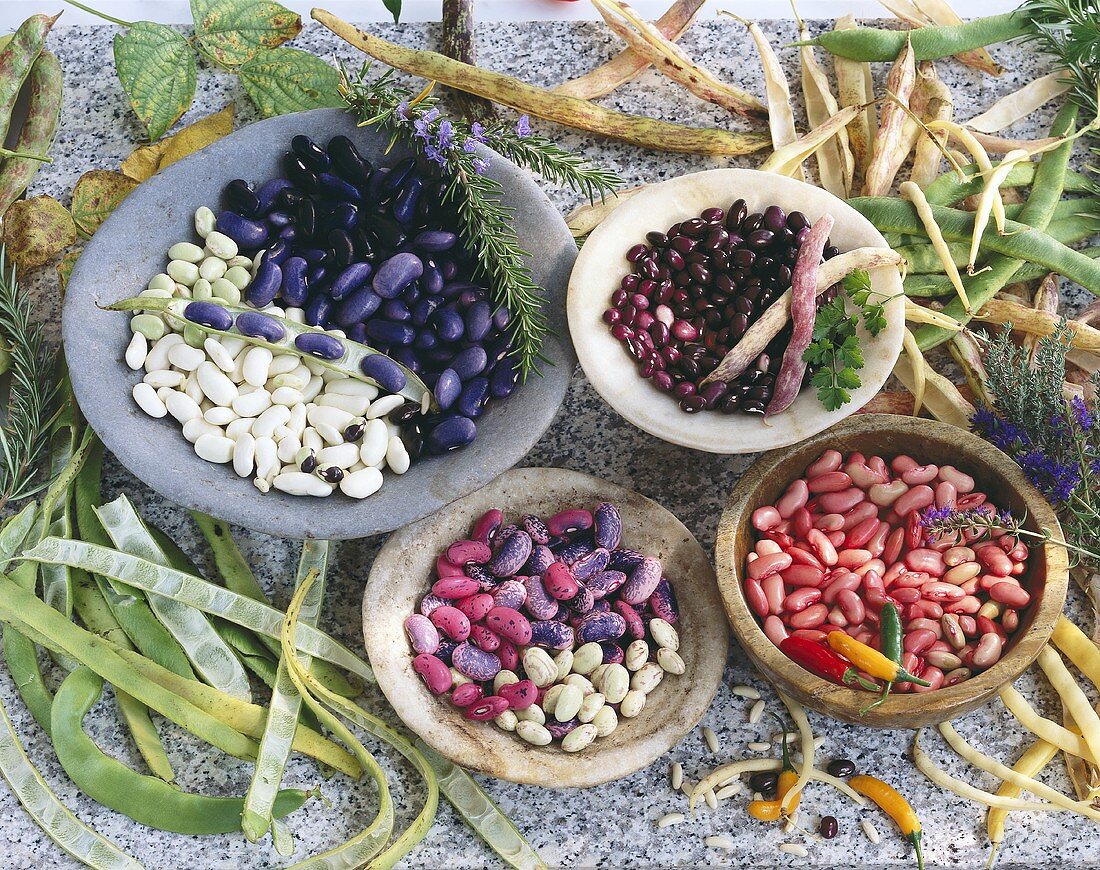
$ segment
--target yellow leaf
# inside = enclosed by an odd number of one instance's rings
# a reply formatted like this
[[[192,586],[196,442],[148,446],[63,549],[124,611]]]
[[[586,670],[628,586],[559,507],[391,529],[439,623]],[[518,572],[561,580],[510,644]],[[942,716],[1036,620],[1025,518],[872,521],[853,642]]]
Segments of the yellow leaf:
[[[140,182],[119,172],[111,170],[93,170],[84,174],[75,185],[72,195],[71,213],[79,230],[89,236],[95,232],[103,222]]]
[[[19,268],[37,267],[44,264],[77,240],[77,229],[70,212],[56,200],[47,195],[14,202],[6,214],[3,222],[4,244]]]
[[[161,169],[203,148],[231,132],[233,127],[234,109],[231,103],[225,109],[199,120],[169,137],[153,144],[139,147],[122,163],[122,173],[140,182],[146,180]]]
[[[60,293],[63,296],[67,288],[67,284],[72,271],[77,261],[83,250],[82,248],[77,248],[66,253],[56,267],[56,271],[58,276]]]

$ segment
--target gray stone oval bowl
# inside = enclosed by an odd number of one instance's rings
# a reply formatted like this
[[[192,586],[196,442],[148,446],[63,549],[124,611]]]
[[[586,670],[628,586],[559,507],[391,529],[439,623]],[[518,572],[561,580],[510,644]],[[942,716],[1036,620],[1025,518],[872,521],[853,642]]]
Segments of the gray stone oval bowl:
[[[137,409],[130,393],[139,376],[125,365],[123,354],[130,335],[127,313],[102,310],[99,305],[136,295],[165,264],[167,247],[178,241],[195,240],[193,213],[200,205],[218,207],[224,185],[235,177],[258,183],[280,174],[279,162],[293,135],[304,132],[323,144],[337,134],[350,136],[367,159],[391,162],[403,155],[399,150],[383,158],[388,136],[356,125],[352,116],[338,109],[322,109],[256,122],[172,165],[134,190],[91,239],[71,274],[63,311],[63,341],[74,391],[83,413],[109,450],[139,479],[174,502],[265,533],[288,538],[348,539],[386,532],[414,521],[485,485],[524,456],[548,427],[562,401],[576,362],[564,314],[565,287],[577,250],[562,217],[528,173],[491,151],[490,175],[504,186],[504,203],[515,210],[515,226],[537,283],[546,289],[550,328],[543,351],[549,362],[506,402],[494,402],[478,421],[479,437],[468,448],[418,462],[403,476],[388,475],[380,492],[360,502],[338,494],[322,499],[259,492],[249,480],[236,476],[229,465],[215,465],[198,458],[173,418],[153,419]]]
[[[459,765],[506,780],[549,787],[591,787],[617,779],[647,766],[677,744],[704,716],[721,682],[730,639],[713,568],[706,552],[690,532],[674,515],[657,503],[637,493],[591,475],[558,468],[524,468],[509,470],[483,489],[392,535],[375,558],[363,596],[363,626],[365,646],[380,687],[404,723],[436,750]],[[651,694],[639,716],[621,720],[616,730],[574,756],[561,750],[559,744],[536,747],[488,722],[470,721],[444,697],[433,696],[412,668],[413,657],[402,625],[430,588],[436,555],[454,540],[467,537],[471,523],[485,511],[497,506],[511,522],[527,512],[546,517],[570,506],[592,507],[601,501],[615,502],[623,519],[623,544],[660,558],[677,595],[680,611],[678,629],[685,674],[667,676]]]

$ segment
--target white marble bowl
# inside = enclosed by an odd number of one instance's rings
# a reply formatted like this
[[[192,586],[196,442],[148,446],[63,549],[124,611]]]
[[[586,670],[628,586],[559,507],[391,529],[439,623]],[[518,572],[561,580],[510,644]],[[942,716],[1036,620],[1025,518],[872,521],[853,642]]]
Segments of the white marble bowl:
[[[790,409],[765,421],[755,414],[683,413],[672,394],[663,393],[639,375],[633,359],[613,336],[601,318],[628,267],[624,254],[651,230],[663,232],[674,223],[685,220],[712,206],[726,208],[740,197],[746,200],[751,214],[775,203],[787,211],[801,211],[813,222],[828,212],[836,220],[830,239],[843,251],[865,246],[888,247],[884,238],[867,219],[841,200],[821,188],[775,174],[745,169],[716,169],[682,176],[654,185],[623,202],[590,234],[576,261],[568,284],[567,311],[570,330],[579,360],[593,386],[622,417],[647,432],[674,444],[720,454],[751,453],[787,446],[814,435],[844,419],[869,401],[887,380],[900,353],[904,324],[904,301],[900,276],[895,268],[878,269],[871,273],[873,289],[884,297],[894,297],[886,304],[888,325],[876,338],[859,330],[866,366],[859,372],[863,385],[852,392],[852,401],[835,411],[826,411],[811,388],[804,388]]]
[[[363,619],[365,645],[380,687],[404,723],[436,750],[460,766],[511,781],[551,787],[591,787],[623,777],[646,766],[677,744],[703,717],[720,683],[728,649],[727,625],[710,559],[688,529],[668,511],[644,496],[589,475],[557,468],[529,468],[509,470],[484,488],[393,534],[376,557],[364,592]],[[676,626],[686,670],[683,675],[669,675],[652,691],[639,717],[621,720],[617,729],[573,756],[557,745],[535,747],[489,722],[469,721],[446,697],[432,695],[412,667],[413,656],[402,625],[430,589],[436,555],[454,540],[466,537],[472,522],[491,507],[501,508],[508,523],[528,512],[547,517],[569,506],[593,507],[602,500],[616,503],[623,518],[623,544],[660,558],[677,596],[681,617]]]

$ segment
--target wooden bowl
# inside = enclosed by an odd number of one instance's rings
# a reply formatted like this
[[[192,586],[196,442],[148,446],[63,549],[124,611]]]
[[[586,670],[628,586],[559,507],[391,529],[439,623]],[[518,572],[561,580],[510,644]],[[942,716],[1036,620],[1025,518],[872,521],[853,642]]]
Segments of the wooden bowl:
[[[979,487],[998,506],[1026,518],[1026,529],[1047,528],[1058,539],[1062,535],[1055,512],[1011,458],[971,433],[943,423],[903,416],[868,414],[855,416],[791,449],[766,453],[749,469],[729,497],[718,528],[716,551],[719,586],[733,633],[751,661],[779,688],[809,707],[848,723],[887,728],[917,728],[951,719],[985,704],[1004,685],[1012,682],[1031,665],[1048,640],[1065,604],[1069,576],[1067,554],[1060,545],[1032,546],[1026,574],[1019,578],[1033,596],[1016,636],[997,665],[960,684],[928,693],[891,695],[885,703],[861,716],[871,699],[868,693],[833,684],[816,676],[789,659],[766,637],[743,595],[742,578],[743,561],[755,541],[750,519],[755,508],[772,503],[825,449],[881,455],[888,460],[904,452],[923,462],[954,465],[975,477]]]
[[[461,766],[507,780],[550,787],[589,787],[612,781],[645,767],[672,747],[704,716],[720,683],[728,649],[728,634],[712,567],[705,551],[681,522],[651,499],[589,475],[557,468],[528,468],[509,471],[481,490],[392,535],[376,557],[365,591],[363,605],[365,643],[379,686],[406,725],[439,752]],[[548,517],[569,506],[593,506],[601,501],[614,501],[622,514],[624,543],[661,559],[678,598],[682,616],[676,626],[687,671],[681,675],[668,675],[650,695],[639,717],[621,720],[617,729],[577,754],[566,754],[556,745],[535,747],[489,722],[470,721],[445,697],[432,695],[412,667],[413,657],[402,624],[429,590],[436,555],[454,540],[466,537],[471,523],[486,510],[498,506],[509,522],[528,512]]]

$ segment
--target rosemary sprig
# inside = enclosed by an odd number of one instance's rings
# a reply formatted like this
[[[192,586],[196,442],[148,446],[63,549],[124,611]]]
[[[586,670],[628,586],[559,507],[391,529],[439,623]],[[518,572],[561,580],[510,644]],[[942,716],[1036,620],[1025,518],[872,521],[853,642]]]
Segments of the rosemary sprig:
[[[49,482],[38,480],[38,473],[44,461],[57,409],[59,385],[55,370],[57,351],[44,343],[41,326],[32,321],[32,304],[20,291],[14,266],[8,269],[5,248],[0,244],[0,338],[10,351],[10,383],[6,419],[0,429],[0,511],[10,502],[26,498],[42,490]]]
[[[513,210],[502,202],[504,190],[497,181],[486,175],[490,162],[478,154],[477,143],[481,143],[552,182],[571,187],[591,199],[613,193],[622,182],[615,173],[592,165],[531,131],[526,115],[513,125],[498,121],[485,126],[476,122],[470,124],[442,117],[429,88],[419,94],[396,81],[394,69],[370,79],[368,62],[355,77],[344,72],[341,93],[349,108],[359,116],[361,126],[375,126],[390,133],[394,142],[401,141],[435,166],[447,182],[443,202],[453,207],[465,241],[476,251],[475,266],[477,277],[486,283],[495,303],[510,311],[511,353],[517,358],[521,378],[538,371],[543,340],[549,329],[542,288],[535,283],[513,225]]]

